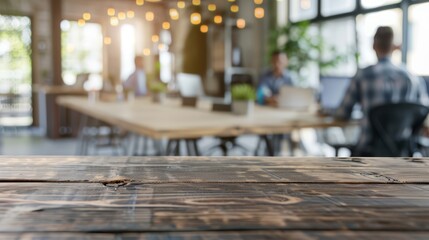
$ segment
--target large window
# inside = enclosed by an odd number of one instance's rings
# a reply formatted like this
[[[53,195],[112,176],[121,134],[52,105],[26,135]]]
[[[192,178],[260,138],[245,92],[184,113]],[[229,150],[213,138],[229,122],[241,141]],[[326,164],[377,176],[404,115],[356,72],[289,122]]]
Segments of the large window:
[[[381,26],[389,26],[393,28],[395,35],[395,44],[400,45],[402,40],[402,11],[399,9],[393,9],[361,15],[357,17],[357,24],[358,40],[359,44],[358,46],[360,57],[359,63],[360,67],[365,67],[369,65],[377,63],[377,58],[374,52],[373,47],[373,38],[378,27]],[[401,51],[398,50],[393,53],[392,59],[394,63],[399,64],[401,63]]]
[[[429,21],[429,0],[312,0],[289,0],[289,20],[293,22],[308,21],[320,26],[320,32],[326,44],[322,52],[322,58],[326,60],[338,53],[350,53],[348,61],[340,64],[334,68],[321,70],[322,75],[349,75],[357,66],[361,68],[377,63],[377,58],[373,49],[373,38],[377,28],[381,26],[389,26],[393,28],[395,35],[394,43],[396,47],[391,60],[396,64],[406,63],[409,70],[416,75],[429,76],[429,70],[426,59],[429,54],[429,33],[427,25]],[[357,54],[353,56],[354,49]]]
[[[356,0],[322,0],[321,4],[322,2],[321,8],[322,6],[321,12],[323,16],[330,16],[349,12],[353,11],[356,7]]]
[[[411,6],[409,10],[410,12],[410,17],[409,28],[410,34],[408,50],[408,65],[411,72],[415,74],[420,75],[429,76],[429,66],[428,62],[429,50],[429,33],[428,29],[429,17],[429,3],[424,3]]]
[[[133,73],[135,69],[135,65],[134,61],[136,54],[136,31],[134,26],[130,24],[124,24],[121,28],[121,77],[122,81],[124,81]]]
[[[11,126],[27,126],[32,124],[31,90],[32,78],[31,47],[31,22],[29,17],[19,16],[12,16],[0,15],[0,125]]]
[[[392,4],[398,3],[402,0],[361,0],[362,6],[365,8],[374,8],[390,4]]]
[[[94,23],[87,23],[83,25],[79,25],[78,22],[65,20],[61,22],[62,36],[62,68],[63,70],[62,75],[64,83],[67,85],[82,84],[77,80],[81,79],[85,81],[88,75],[99,76],[95,78],[102,78],[100,77],[103,67],[103,60],[102,56],[103,50],[103,38],[101,25]]]
[[[321,33],[325,44],[325,48],[322,53],[322,58],[326,60],[333,59],[339,56],[341,56],[343,59],[337,66],[327,69],[322,72],[323,75],[336,76],[352,76],[356,73],[357,67],[356,61],[354,55],[356,48],[356,33],[354,29],[355,21],[353,17],[348,17],[346,18],[337,19],[324,22],[321,25]]]
[[[290,9],[291,7],[290,15],[290,19],[295,22],[299,21],[308,20],[316,17],[317,15],[318,5],[318,1],[316,0],[290,0]]]

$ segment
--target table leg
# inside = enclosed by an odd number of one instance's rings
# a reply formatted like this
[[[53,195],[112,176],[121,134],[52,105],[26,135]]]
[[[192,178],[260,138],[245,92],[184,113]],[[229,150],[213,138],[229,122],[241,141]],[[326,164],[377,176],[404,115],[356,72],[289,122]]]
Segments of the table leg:
[[[188,156],[192,156],[194,155],[194,151],[192,150],[191,141],[193,140],[184,140],[186,145],[187,150],[187,154]]]
[[[154,140],[154,146],[156,151],[155,156],[162,156],[164,155],[163,150],[162,144],[163,146],[162,140]]]
[[[260,148],[262,144],[263,140],[263,136],[259,136],[258,139],[258,141],[255,149],[254,156],[258,156],[259,152],[260,152]]]
[[[80,118],[79,128],[78,143],[77,141],[76,155],[83,155],[83,151],[85,143],[84,138],[85,140],[85,129],[87,125],[88,118],[87,116],[82,114]]]
[[[148,143],[149,139],[145,136],[143,138],[143,148],[142,155],[144,156],[148,156]]]
[[[198,140],[196,139],[195,138],[192,142],[194,146],[195,156],[201,156],[198,146]]]
[[[223,156],[226,156],[224,157],[228,156],[228,148],[226,144],[221,144],[221,146],[220,146]]]
[[[131,155],[136,156],[140,155],[139,154],[138,152],[139,150],[140,136],[136,133],[134,133],[132,134],[133,146],[131,150]]]
[[[167,147],[166,146],[166,151],[165,155],[168,156],[174,155],[173,154],[174,145],[175,141],[173,140],[168,140]]]
[[[271,141],[267,135],[263,135],[265,136],[262,136],[263,140],[264,141],[266,145],[267,155],[270,156],[275,156],[273,145],[272,139]]]
[[[175,149],[174,156],[181,156],[181,148],[180,150],[181,144],[180,145],[181,141],[179,138],[179,140],[175,140],[176,144]]]

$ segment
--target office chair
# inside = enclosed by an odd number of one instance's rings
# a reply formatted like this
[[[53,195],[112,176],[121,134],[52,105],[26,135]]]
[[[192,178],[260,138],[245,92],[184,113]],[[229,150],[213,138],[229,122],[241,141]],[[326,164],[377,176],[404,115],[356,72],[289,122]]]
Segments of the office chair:
[[[244,146],[238,143],[237,137],[219,137],[220,143],[214,146],[210,147],[208,151],[208,155],[210,155],[218,149],[220,149],[224,157],[229,155],[227,154],[233,149],[239,149],[243,155],[247,155],[249,150]],[[232,86],[239,84],[245,84],[249,85],[253,87],[253,80],[251,75],[245,74],[237,74],[232,76],[231,85]],[[219,104],[214,104],[212,110],[212,111],[217,112],[231,112],[231,105]]]
[[[419,139],[419,133],[429,112],[429,108],[420,104],[410,103],[391,103],[374,107],[370,110],[369,115],[370,122],[373,132],[373,136],[371,144],[372,148],[370,151],[371,156],[378,157],[412,157],[415,153],[419,151],[418,141]]]
[[[240,149],[243,155],[247,155],[247,148],[237,142],[237,138],[235,137],[219,137],[220,143],[217,144],[211,147],[207,151],[207,155],[211,155],[218,149],[222,150],[221,151],[223,156],[228,156],[228,154],[232,149],[237,148],[235,149]],[[217,112],[230,112],[232,111],[231,106],[230,104],[220,104],[214,103],[212,107],[212,111]]]

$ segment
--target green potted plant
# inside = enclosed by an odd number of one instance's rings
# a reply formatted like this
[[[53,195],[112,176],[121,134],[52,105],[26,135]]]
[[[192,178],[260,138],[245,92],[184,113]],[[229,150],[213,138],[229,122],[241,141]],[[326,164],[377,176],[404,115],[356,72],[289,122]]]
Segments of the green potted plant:
[[[256,97],[256,93],[255,89],[251,86],[247,84],[239,84],[232,86],[231,90],[232,102],[232,112],[238,115],[250,115],[253,113]]]
[[[153,102],[158,103],[159,103],[163,102],[166,97],[167,88],[165,84],[159,81],[152,81],[149,85],[149,89],[152,94],[152,98]]]
[[[276,51],[281,51],[286,53],[289,58],[289,64],[288,68],[299,80],[298,84],[306,86],[306,80],[308,79],[309,67],[312,64],[317,64],[322,74],[327,70],[337,66],[342,62],[346,61],[349,57],[355,54],[355,49],[351,48],[349,53],[338,53],[338,52],[335,46],[329,46],[324,40],[321,35],[312,33],[310,28],[311,26],[309,21],[303,21],[305,22],[293,23],[289,23],[288,25],[271,30],[270,35],[270,43],[269,48],[271,52]],[[322,51],[330,51],[329,57],[326,56],[322,57]]]

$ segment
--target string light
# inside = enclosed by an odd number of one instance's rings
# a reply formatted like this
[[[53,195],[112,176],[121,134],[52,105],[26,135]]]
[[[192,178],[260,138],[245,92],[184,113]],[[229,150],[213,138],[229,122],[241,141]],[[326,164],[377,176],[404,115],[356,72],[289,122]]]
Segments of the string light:
[[[178,20],[179,18],[179,12],[177,11],[178,10],[173,8],[169,10],[169,14],[171,19],[174,20]]]
[[[236,23],[237,27],[237,28],[242,29],[244,29],[246,26],[246,21],[244,19],[240,18],[241,19],[238,19]]]
[[[165,45],[163,44],[159,44],[158,46],[158,50],[161,51],[163,51],[165,49]]]
[[[262,4],[263,2],[263,0],[254,0],[254,3],[258,5]]]
[[[151,21],[153,21],[155,17],[153,12],[149,12],[151,11],[147,12],[146,11],[145,18],[146,20],[150,22]]]
[[[126,19],[126,14],[123,12],[119,12],[118,14],[118,18],[119,20],[123,20]]]
[[[235,4],[233,6],[232,4],[230,8],[231,12],[237,13],[238,11],[239,13],[239,6]]]
[[[216,15],[214,18],[214,23],[219,24],[221,24],[223,21],[223,17],[220,15]]]
[[[192,4],[195,6],[197,6],[201,5],[201,0],[192,0]]]
[[[199,25],[201,22],[201,14],[199,13],[192,13],[190,17],[190,20],[193,25]]]
[[[209,29],[207,25],[201,25],[200,27],[200,31],[203,33],[207,33]]]
[[[129,11],[127,11],[127,17],[130,18],[134,18],[135,16],[135,12],[131,10]]]
[[[84,26],[86,23],[84,19],[79,19],[78,22],[78,26]]]
[[[260,19],[264,18],[265,14],[265,12],[264,8],[260,7],[256,7],[258,8],[255,8],[254,14],[256,18]]]
[[[113,26],[118,26],[119,24],[119,19],[116,17],[111,17],[110,20],[110,24]]]
[[[85,21],[89,21],[91,18],[91,14],[87,12],[86,11],[83,15],[83,18]]]
[[[153,35],[152,38],[152,42],[157,43],[155,42],[159,42],[159,36],[157,35]]]
[[[143,55],[146,56],[150,56],[151,54],[151,50],[149,48],[145,48],[143,51]]]
[[[208,6],[208,10],[214,12],[212,11],[216,11],[217,7],[215,4],[209,4]]]
[[[107,45],[111,45],[112,41],[113,40],[109,37],[105,37],[104,40],[104,44]]]
[[[140,6],[144,5],[144,0],[136,0],[136,5]]]
[[[177,7],[181,9],[185,8],[186,6],[186,5],[185,1],[178,1],[177,3]]]
[[[110,16],[114,16],[116,14],[116,10],[113,8],[108,8],[107,11],[107,15]]]
[[[166,30],[170,29],[170,27],[171,27],[169,22],[163,22],[162,27],[162,28]]]
[[[307,10],[311,8],[312,6],[312,2],[309,0],[301,0],[300,3],[300,8],[304,10]]]

